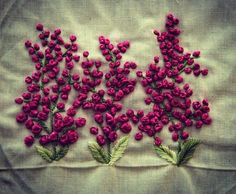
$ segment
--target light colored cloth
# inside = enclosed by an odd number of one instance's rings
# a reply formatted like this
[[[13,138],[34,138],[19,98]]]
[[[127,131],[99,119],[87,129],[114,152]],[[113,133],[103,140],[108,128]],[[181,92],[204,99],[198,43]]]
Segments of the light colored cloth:
[[[69,0],[65,1],[61,0],[0,0],[0,91],[1,95],[0,110],[0,143],[2,147],[0,154],[0,193],[42,193],[88,194],[92,193],[103,194],[152,194],[156,193],[165,194],[236,194],[236,149],[235,111],[236,105],[235,94],[236,84],[235,80],[236,68],[235,62],[236,30],[235,26],[236,22],[236,0],[201,0],[179,1],[131,0],[117,1],[87,0],[81,1]],[[211,105],[213,124],[198,131],[192,128],[191,135],[204,141],[203,142],[187,165],[179,168],[170,165],[163,160],[157,157],[152,148],[152,138],[145,137],[142,142],[136,142],[132,137],[124,157],[118,161],[115,167],[100,166],[91,156],[86,143],[94,138],[89,134],[88,129],[92,124],[89,113],[79,112],[78,115],[82,115],[88,118],[87,125],[80,130],[81,138],[76,144],[72,146],[67,156],[60,161],[48,164],[38,156],[33,148],[26,148],[22,141],[27,132],[22,126],[15,124],[15,115],[19,110],[19,106],[14,104],[14,98],[20,95],[25,89],[24,77],[32,72],[34,68],[23,45],[26,39],[36,40],[37,34],[34,29],[35,23],[40,22],[52,30],[56,27],[61,27],[63,31],[63,37],[68,37],[72,32],[79,36],[79,43],[82,50],[89,50],[92,57],[102,59],[98,46],[98,35],[104,35],[110,38],[115,43],[127,39],[131,41],[131,47],[125,55],[124,60],[132,60],[137,62],[139,68],[144,70],[153,57],[160,54],[152,29],[164,29],[165,16],[168,12],[172,12],[180,18],[181,42],[185,49],[191,51],[198,49],[203,52],[198,62],[209,69],[209,76],[205,78],[200,77],[196,79],[191,76],[186,76],[186,80],[191,84],[194,91],[194,99],[199,100],[207,97]],[[125,106],[137,109],[144,108],[147,112],[150,108],[143,103],[144,93],[139,84],[134,93],[123,102]],[[165,140],[165,144],[171,144],[170,135],[166,129],[162,136]]]

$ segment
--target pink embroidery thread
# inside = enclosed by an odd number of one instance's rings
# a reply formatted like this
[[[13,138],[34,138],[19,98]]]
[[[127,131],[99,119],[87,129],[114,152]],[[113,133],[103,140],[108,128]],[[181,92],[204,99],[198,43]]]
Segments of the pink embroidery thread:
[[[96,135],[96,140],[100,147],[101,146],[107,145],[107,153],[104,149],[103,152],[108,158],[104,161],[98,161],[104,163],[109,163],[112,159],[112,154],[111,145],[117,140],[120,133],[129,134],[132,128],[130,121],[132,121],[132,117],[129,117],[125,114],[119,113],[122,111],[123,105],[119,102],[123,99],[128,95],[133,92],[136,84],[136,80],[128,77],[131,71],[135,69],[137,65],[133,62],[125,62],[123,65],[121,61],[122,56],[130,46],[129,41],[125,41],[121,42],[116,45],[113,45],[108,38],[103,37],[105,36],[99,36],[99,47],[104,57],[107,62],[109,67],[109,71],[105,75],[105,86],[103,89],[95,90],[95,88],[91,89],[93,93],[90,100],[81,106],[85,109],[89,108],[93,110],[94,117],[93,117],[98,126],[93,126],[89,129],[91,134]],[[96,157],[90,146],[91,153],[96,160]]]
[[[200,75],[206,76],[208,73],[208,69],[200,69],[200,65],[194,61],[200,56],[200,51],[195,51],[192,53],[184,52],[184,48],[180,46],[178,37],[181,33],[180,29],[176,27],[180,21],[171,14],[167,15],[166,30],[160,33],[156,30],[154,30],[160,50],[162,55],[164,66],[159,66],[159,57],[155,55],[153,62],[149,64],[146,72],[138,71],[136,73],[137,77],[141,78],[141,83],[147,96],[145,100],[146,105],[151,105],[152,110],[142,117],[138,126],[139,131],[135,136],[135,140],[141,140],[144,134],[146,134],[154,139],[154,145],[161,146],[162,140],[158,135],[162,130],[165,125],[168,125],[169,132],[172,134],[172,139],[174,142],[179,141],[180,146],[185,143],[189,137],[189,133],[186,129],[194,125],[198,130],[204,125],[211,125],[212,120],[209,114],[210,109],[207,98],[201,101],[192,101],[191,98],[193,91],[188,83],[183,84],[184,82],[183,73],[188,74],[193,73],[196,77]]]
[[[82,117],[74,118],[80,105],[87,97],[86,95],[87,89],[80,79],[80,75],[72,72],[75,64],[76,63],[80,62],[80,56],[75,54],[78,50],[79,46],[76,42],[76,35],[70,35],[70,40],[67,44],[61,36],[61,30],[57,28],[54,32],[44,29],[43,24],[37,24],[36,29],[40,32],[38,36],[41,42],[42,47],[37,43],[34,44],[29,40],[25,42],[25,45],[31,58],[36,70],[24,79],[27,85],[27,91],[22,94],[21,97],[15,99],[15,103],[22,105],[22,111],[16,115],[16,120],[18,123],[25,124],[25,127],[29,130],[30,136],[25,137],[24,141],[27,146],[31,146],[37,139],[43,147],[37,147],[38,153],[45,159],[50,162],[54,160],[58,160],[64,156],[68,150],[69,145],[73,144],[79,139],[79,135],[76,129],[82,127],[86,124],[86,120]],[[73,89],[78,95],[71,106],[66,109],[65,104],[67,101]],[[88,53],[84,51],[82,64],[90,62],[87,60]],[[62,115],[61,112],[66,112],[66,115]],[[59,66],[64,62],[64,67]]]
[[[152,110],[146,114],[141,110],[135,111],[129,108],[124,114],[122,100],[134,91],[136,84],[136,79],[130,78],[130,72],[137,68],[136,63],[127,61],[122,64],[122,57],[130,46],[129,41],[123,41],[114,46],[109,39],[103,36],[99,37],[99,48],[106,61],[103,63],[99,60],[89,59],[89,51],[82,52],[82,56],[75,54],[80,46],[76,43],[77,37],[71,34],[68,44],[61,36],[61,30],[57,29],[53,32],[46,30],[42,24],[37,24],[36,29],[40,32],[38,36],[42,46],[37,43],[33,44],[29,39],[25,44],[36,70],[24,79],[28,89],[21,96],[15,99],[16,103],[23,107],[16,117],[17,122],[25,125],[30,134],[23,139],[27,146],[32,146],[37,139],[41,146],[36,146],[36,151],[48,162],[59,160],[67,154],[70,145],[74,143],[80,138],[76,129],[86,126],[86,119],[82,117],[75,118],[78,109],[81,108],[86,111],[90,111],[97,126],[89,126],[90,133],[96,136],[96,142],[89,143],[89,148],[93,157],[99,162],[112,165],[123,155],[128,143],[128,136],[117,138],[122,134],[129,134],[132,129],[131,122],[138,125],[138,131],[134,137],[139,142],[145,134],[153,138],[156,152],[161,157],[174,164],[179,165],[187,162],[192,155],[199,141],[195,139],[189,139],[189,133],[186,129],[193,126],[198,129],[205,125],[210,125],[212,120],[209,114],[210,109],[207,99],[192,102],[191,98],[193,91],[188,83],[184,83],[183,73],[188,74],[192,73],[197,77],[201,74],[205,77],[208,73],[208,69],[201,69],[199,64],[194,61],[200,56],[200,51],[184,52],[184,48],[180,46],[179,36],[181,32],[178,27],[179,19],[168,13],[165,32],[154,31],[162,56],[164,67],[159,65],[160,58],[155,56],[152,63],[148,64],[148,69],[144,72],[137,70],[135,75],[139,78],[147,96],[144,101],[148,105],[152,105]],[[158,135],[167,124],[173,141],[178,141],[178,149],[176,153],[163,144],[163,140]],[[67,107],[66,104],[73,89],[76,94],[73,103]],[[81,65],[83,73],[79,74],[72,71],[77,62]],[[109,71],[105,73],[100,68],[108,63]],[[59,66],[64,62],[64,67]]]

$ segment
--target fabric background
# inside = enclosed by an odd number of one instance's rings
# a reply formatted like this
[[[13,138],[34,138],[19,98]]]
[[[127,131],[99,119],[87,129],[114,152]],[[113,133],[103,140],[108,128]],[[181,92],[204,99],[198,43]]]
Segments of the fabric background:
[[[164,1],[146,0],[103,1],[99,0],[47,0],[0,0],[0,112],[0,193],[28,193],[51,194],[58,193],[72,194],[76,193],[87,194],[93,193],[102,194],[110,193],[117,194],[173,194],[236,194],[236,143],[235,116],[236,102],[235,98],[236,80],[235,50],[236,42],[236,11],[236,0],[230,0],[175,0]],[[14,115],[19,111],[19,107],[14,104],[13,100],[25,90],[24,77],[32,72],[34,68],[23,45],[26,39],[36,40],[35,24],[40,21],[48,28],[52,30],[56,27],[62,27],[64,38],[73,33],[80,36],[78,42],[83,50],[89,50],[92,57],[103,59],[98,49],[98,35],[104,35],[110,38],[112,42],[116,42],[127,39],[131,41],[131,47],[123,59],[136,61],[140,69],[145,69],[146,65],[151,62],[154,55],[160,54],[152,30],[164,28],[165,16],[168,12],[172,12],[181,20],[180,27],[183,32],[181,36],[181,43],[185,49],[191,51],[198,49],[203,53],[198,62],[209,69],[209,76],[205,78],[200,77],[196,79],[190,76],[186,76],[186,81],[190,82],[195,92],[194,99],[199,100],[207,97],[211,104],[213,123],[210,127],[205,127],[199,131],[193,130],[192,135],[204,141],[197,150],[193,159],[185,166],[178,168],[170,165],[163,160],[157,157],[152,148],[152,139],[147,137],[141,142],[135,142],[132,138],[124,157],[113,167],[102,166],[93,160],[87,148],[87,142],[95,137],[89,135],[87,128],[93,124],[89,117],[89,113],[77,113],[88,118],[88,124],[80,130],[81,138],[76,144],[72,146],[67,156],[59,162],[48,164],[39,157],[33,149],[26,148],[23,143],[23,139],[27,132],[24,127],[16,124]],[[149,108],[143,104],[144,92],[139,84],[134,93],[123,101],[125,106],[137,109],[144,108],[147,112]],[[172,144],[167,131],[161,135],[166,139],[165,144]]]

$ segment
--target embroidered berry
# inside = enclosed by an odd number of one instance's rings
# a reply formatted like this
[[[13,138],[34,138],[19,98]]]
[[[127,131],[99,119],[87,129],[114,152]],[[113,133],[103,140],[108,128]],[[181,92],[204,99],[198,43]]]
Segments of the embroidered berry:
[[[75,42],[77,38],[76,37],[75,35],[70,35],[70,40],[71,42]]]
[[[29,146],[33,146],[32,145],[34,142],[34,137],[31,135],[27,136],[24,138],[24,141],[25,145]]]
[[[98,144],[101,146],[105,145],[106,141],[105,143],[105,139],[104,136],[100,135],[97,135],[96,139]]]
[[[86,122],[86,119],[81,117],[79,119],[78,117],[75,121],[75,125],[78,127],[82,127],[85,126]]]
[[[94,135],[97,135],[98,133],[98,128],[96,127],[91,127],[90,129],[90,133]]]
[[[158,137],[155,137],[154,142],[154,143],[156,146],[160,146],[162,144],[162,140]]]
[[[128,123],[123,123],[120,128],[120,130],[124,133],[129,133],[130,132],[132,128],[130,124]]]
[[[58,132],[51,132],[53,133],[49,134],[49,138],[48,136],[49,141],[56,141],[58,138]]]
[[[39,142],[41,145],[45,145],[50,142],[49,141],[49,140],[47,135],[44,135],[40,137]]]
[[[193,54],[194,57],[199,57],[200,55],[200,51],[194,51]]]
[[[139,132],[135,134],[135,140],[140,141],[143,137],[143,136],[142,132]]]
[[[196,125],[195,123],[197,129],[201,128],[203,124],[203,122],[201,121],[196,121]]]
[[[61,136],[59,140],[60,144],[64,146],[68,144],[69,144],[69,139],[67,134],[65,134]]]
[[[69,130],[67,133],[69,143],[74,143],[78,140],[79,136],[77,132],[78,131],[73,130]]]
[[[179,136],[178,133],[174,132],[172,134],[172,140],[174,141],[178,141]]]
[[[83,54],[84,57],[88,57],[89,56],[89,52],[88,51],[84,51]]]
[[[203,69],[201,72],[203,76],[207,76],[208,74],[208,69]]]
[[[15,101],[16,104],[22,104],[23,103],[23,99],[21,98],[16,98]]]
[[[118,136],[116,132],[114,131],[113,131],[109,133],[108,137],[111,142],[117,141],[116,140]]]
[[[99,113],[95,114],[94,117],[95,121],[99,124],[103,123],[103,115]]]
[[[189,136],[188,132],[184,131],[182,133],[182,139],[185,140],[189,137]]]
[[[43,25],[40,23],[39,22],[36,26],[36,29],[39,31],[43,31]]]
[[[35,123],[32,127],[31,132],[32,130],[32,133],[36,135],[40,134],[40,133],[42,130],[42,128],[39,124]]]
[[[26,114],[22,112],[20,113],[16,116],[16,121],[19,123],[24,123],[27,119],[28,118],[27,114]]]
[[[60,101],[57,105],[57,107],[59,110],[63,110],[65,108],[65,104],[61,102]]]
[[[28,119],[25,123],[25,127],[30,130],[31,130],[33,125],[34,125],[34,123],[32,119]]]

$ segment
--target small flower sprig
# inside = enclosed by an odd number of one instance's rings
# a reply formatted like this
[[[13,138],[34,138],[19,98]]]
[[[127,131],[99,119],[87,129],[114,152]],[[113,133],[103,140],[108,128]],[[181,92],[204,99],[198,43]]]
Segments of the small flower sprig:
[[[68,151],[70,146],[79,139],[79,135],[76,129],[82,127],[86,124],[85,118],[81,117],[75,118],[77,111],[81,104],[86,98],[85,88],[81,86],[80,75],[72,72],[74,65],[80,61],[80,56],[75,53],[78,51],[79,46],[76,42],[76,36],[71,34],[69,42],[65,42],[61,36],[61,29],[57,29],[53,32],[43,28],[45,27],[41,24],[37,24],[36,29],[40,32],[38,36],[41,42],[33,44],[30,40],[25,41],[25,46],[35,66],[35,71],[24,79],[28,89],[19,97],[15,99],[16,103],[23,106],[21,112],[17,114],[16,121],[21,124],[24,124],[30,134],[24,138],[25,145],[32,146],[37,139],[40,145],[36,146],[36,152],[49,162],[57,161],[64,157]],[[71,106],[66,110],[65,104],[67,101],[73,89],[78,95]],[[87,51],[83,52],[84,59],[81,63],[87,63]]]
[[[82,107],[85,109],[91,109],[93,113],[93,117],[98,126],[92,126],[90,129],[90,133],[96,136],[96,142],[94,141],[89,143],[89,148],[94,159],[101,163],[112,165],[119,159],[121,158],[127,148],[129,136],[128,135],[124,136],[119,139],[118,136],[122,134],[128,134],[131,132],[132,128],[130,121],[135,122],[138,120],[135,116],[130,117],[126,114],[121,112],[123,107],[121,101],[131,93],[133,92],[136,84],[136,80],[129,77],[130,71],[136,69],[137,65],[133,62],[125,62],[123,65],[121,61],[122,57],[122,54],[124,54],[130,45],[129,41],[124,41],[119,43],[115,46],[111,43],[109,39],[104,37],[105,36],[100,36],[99,39],[100,46],[99,47],[109,66],[109,71],[104,75],[105,81],[105,89],[100,89],[92,88],[91,93],[92,91],[91,99],[83,103]],[[133,110],[129,109],[128,113],[133,113]],[[106,148],[104,149],[105,144]]]
[[[135,136],[135,140],[141,140],[144,134],[146,134],[154,139],[155,150],[160,157],[178,166],[188,161],[192,156],[196,147],[201,142],[196,139],[189,139],[189,133],[186,129],[195,126],[196,129],[200,129],[204,125],[209,125],[213,121],[209,115],[210,110],[207,98],[201,101],[192,101],[191,98],[193,91],[188,83],[183,84],[184,80],[182,73],[189,74],[193,73],[196,77],[200,75],[206,76],[208,73],[208,69],[201,69],[199,64],[194,61],[200,56],[200,51],[195,51],[192,53],[184,53],[184,48],[180,46],[178,37],[181,31],[176,27],[180,21],[171,14],[167,15],[166,30],[160,33],[156,30],[154,30],[160,49],[163,59],[164,67],[159,66],[159,57],[155,55],[153,63],[149,64],[146,72],[136,71],[137,77],[142,78],[141,82],[147,96],[145,100],[146,105],[152,105],[152,110],[141,118],[138,127],[139,131]],[[172,139],[174,142],[178,142],[178,147],[176,152],[162,144],[162,140],[158,135],[162,130],[165,125],[168,125],[169,132],[172,134]]]

